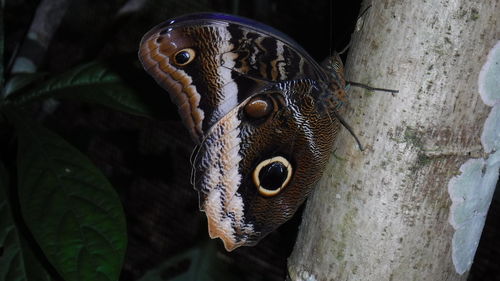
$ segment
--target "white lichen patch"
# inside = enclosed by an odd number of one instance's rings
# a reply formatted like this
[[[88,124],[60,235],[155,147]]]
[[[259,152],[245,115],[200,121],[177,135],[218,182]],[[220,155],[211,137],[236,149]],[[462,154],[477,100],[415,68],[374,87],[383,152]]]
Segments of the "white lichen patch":
[[[479,76],[478,82],[478,86],[479,92],[484,103],[490,106],[494,106],[500,102],[500,41],[498,41],[489,53],[487,57],[486,61],[481,70]]]
[[[461,175],[452,178],[448,185],[448,191],[452,200],[450,215],[450,223],[456,231],[453,236],[452,245],[452,257],[457,273],[462,274],[468,270],[472,264],[473,260],[481,235],[498,178],[498,172],[500,168],[500,151],[490,156],[488,160],[480,159],[471,159],[466,162],[460,167]]]
[[[483,131],[481,137],[481,142],[486,153],[490,153],[494,151],[500,151],[500,103],[497,103],[492,109],[484,124]]]
[[[308,270],[296,268],[293,268],[289,267],[288,270],[289,276],[288,274],[289,279],[286,280],[301,281],[318,281],[318,278],[312,273]]]
[[[461,175],[451,178],[448,184],[448,191],[452,201],[449,220],[455,231],[452,240],[452,259],[457,273],[462,274],[470,269],[478,246],[481,235],[499,176],[500,163],[500,48],[500,40],[490,52],[486,62],[483,66],[478,79],[478,87],[480,95],[484,103],[493,107],[484,124],[481,140],[484,151],[490,155],[486,158],[470,159],[460,167]]]
[[[479,75],[478,84],[479,93],[484,103],[493,107],[485,123],[481,139],[482,144],[486,152],[489,153],[500,150],[500,70],[500,41],[498,41],[489,53]]]
[[[316,277],[314,276],[315,275],[306,271],[303,271],[299,273],[299,277],[298,281],[317,281]]]

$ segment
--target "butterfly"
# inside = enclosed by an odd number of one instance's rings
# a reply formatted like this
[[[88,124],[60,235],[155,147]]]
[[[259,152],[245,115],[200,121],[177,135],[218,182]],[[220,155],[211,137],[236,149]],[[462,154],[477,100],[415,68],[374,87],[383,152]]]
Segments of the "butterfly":
[[[178,17],[158,25],[145,34],[140,44],[139,57],[144,68],[169,94],[172,101],[176,104],[183,123],[197,147],[193,156],[192,182],[199,195],[200,208],[207,216],[210,238],[220,238],[229,252],[238,247],[254,245],[261,239],[292,217],[319,179],[332,152],[333,143],[342,121],[338,113],[340,107],[346,101],[345,84],[341,59],[335,54],[321,66],[299,45],[286,35],[271,27],[249,19],[232,15],[215,13],[198,13]]]

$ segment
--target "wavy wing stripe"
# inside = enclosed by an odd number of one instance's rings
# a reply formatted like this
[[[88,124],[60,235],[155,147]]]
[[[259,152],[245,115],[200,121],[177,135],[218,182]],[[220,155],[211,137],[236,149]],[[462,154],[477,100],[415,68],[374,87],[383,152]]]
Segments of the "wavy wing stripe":
[[[215,61],[212,62],[215,67],[217,75],[214,76],[214,88],[216,97],[217,97],[214,110],[210,117],[209,124],[214,124],[239,104],[238,101],[238,86],[233,79],[233,72],[238,54],[234,52],[234,45],[230,42],[232,37],[232,36],[226,26],[210,30],[215,36],[219,38],[216,48],[216,53],[221,54],[220,56],[214,56]]]
[[[238,108],[235,108],[223,117],[210,131],[207,135],[208,140],[203,143],[204,146],[197,165],[207,166],[201,168],[204,172],[198,184],[203,187],[203,191],[206,195],[206,199],[202,210],[207,214],[208,222],[209,234],[211,238],[221,238],[227,251],[230,251],[238,247],[247,243],[246,238],[255,232],[252,225],[245,223],[244,214],[244,204],[241,195],[237,192],[242,180],[242,177],[239,170],[239,165],[242,159],[239,153],[241,144],[240,133],[239,127],[241,123],[238,117]]]
[[[169,93],[171,100],[177,105],[179,113],[183,122],[194,140],[199,141],[203,135],[202,126],[204,118],[204,111],[199,107],[201,97],[196,88],[190,76],[182,70],[177,69],[169,65],[169,58],[161,53],[160,44],[157,42],[158,34],[154,34],[141,44],[140,53],[140,58],[146,69],[162,87],[166,89]]]
[[[283,80],[287,79],[286,64],[285,59],[283,55],[284,51],[284,43],[280,41],[276,41],[276,58],[270,62],[272,67],[273,80]]]

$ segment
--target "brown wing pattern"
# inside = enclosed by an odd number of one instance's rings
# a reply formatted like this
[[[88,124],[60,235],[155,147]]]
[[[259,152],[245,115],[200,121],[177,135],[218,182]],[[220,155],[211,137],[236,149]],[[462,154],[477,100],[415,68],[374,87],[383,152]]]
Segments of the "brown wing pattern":
[[[194,160],[194,185],[200,195],[200,208],[207,214],[210,237],[220,237],[228,251],[244,245],[252,245],[290,218],[305,199],[320,177],[331,152],[334,139],[340,125],[332,114],[345,99],[345,85],[342,66],[338,57],[333,58],[330,69],[323,69],[299,46],[286,36],[259,23],[233,16],[216,14],[200,14],[186,16],[157,26],[145,35],[140,46],[139,57],[146,70],[163,87],[168,91],[193,139],[198,143],[199,149]]]

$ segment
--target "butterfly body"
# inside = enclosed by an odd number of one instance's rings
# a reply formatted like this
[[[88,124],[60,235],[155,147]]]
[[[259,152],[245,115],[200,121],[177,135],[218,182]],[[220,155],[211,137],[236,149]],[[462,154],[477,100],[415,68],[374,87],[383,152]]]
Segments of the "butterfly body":
[[[141,43],[139,56],[144,67],[169,93],[172,100],[177,105],[184,124],[198,147],[193,163],[193,183],[200,196],[200,208],[207,214],[210,236],[222,238],[227,251],[243,245],[253,245],[292,216],[319,179],[330,156],[335,136],[340,126],[334,116],[345,98],[345,84],[340,61],[337,55],[329,64],[330,70],[319,65],[296,43],[285,35],[265,25],[243,18],[222,14],[194,14],[181,17],[159,25],[146,34]]]

